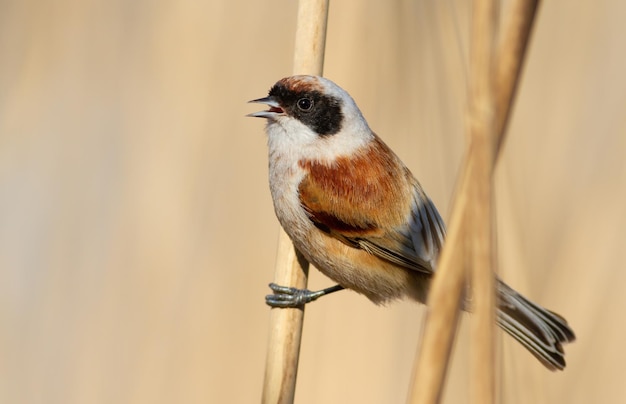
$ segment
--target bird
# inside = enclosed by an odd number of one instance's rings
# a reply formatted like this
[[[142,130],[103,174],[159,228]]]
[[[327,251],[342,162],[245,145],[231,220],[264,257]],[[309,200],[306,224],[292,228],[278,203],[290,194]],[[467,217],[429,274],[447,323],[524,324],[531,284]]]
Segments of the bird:
[[[268,109],[246,115],[266,119],[269,168],[269,186],[277,219],[300,255],[337,284],[318,292],[270,283],[274,294],[267,296],[266,301],[272,307],[297,307],[323,296],[344,289],[351,289],[379,305],[405,298],[427,304],[428,291],[445,238],[445,225],[438,211],[410,170],[370,127],[352,97],[343,89],[325,77],[308,75],[296,75],[280,79],[272,86],[267,96],[248,102],[267,105]],[[500,280],[496,278],[497,310],[497,324],[532,353],[549,370],[563,370],[566,366],[562,344],[575,341],[575,334],[563,317],[530,301]]]

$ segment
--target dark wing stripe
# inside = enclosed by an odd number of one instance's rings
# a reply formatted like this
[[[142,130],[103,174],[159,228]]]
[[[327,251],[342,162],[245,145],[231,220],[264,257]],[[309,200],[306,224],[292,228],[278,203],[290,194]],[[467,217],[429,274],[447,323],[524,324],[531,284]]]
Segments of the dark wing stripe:
[[[439,213],[430,199],[427,198],[426,207],[428,215],[431,232],[435,234],[436,247],[439,251],[442,248],[445,237],[445,225]]]
[[[418,213],[418,218],[421,223],[421,230],[422,240],[424,251],[427,256],[432,257],[434,250],[434,244],[433,235],[431,231],[430,220],[429,215],[427,209],[427,203],[420,201]]]
[[[445,238],[445,226],[439,214],[431,200],[426,196],[418,185],[416,185],[414,197],[414,203],[412,219],[410,226],[411,237],[415,252],[422,260],[429,262],[430,266],[434,266],[439,255]]]
[[[393,263],[409,269],[424,273],[424,274],[431,275],[432,271],[428,262],[422,260],[412,254],[410,255],[405,252],[400,253],[377,244],[371,240],[361,239],[351,239],[357,243],[359,247],[371,254],[375,255],[381,258]]]

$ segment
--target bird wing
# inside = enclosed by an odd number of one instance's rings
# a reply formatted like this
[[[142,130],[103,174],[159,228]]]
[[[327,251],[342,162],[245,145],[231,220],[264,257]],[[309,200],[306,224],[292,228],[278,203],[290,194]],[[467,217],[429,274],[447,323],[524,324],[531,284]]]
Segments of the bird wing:
[[[399,227],[386,229],[381,236],[373,236],[360,239],[358,243],[361,248],[379,257],[409,269],[429,274],[433,273],[436,267],[436,263],[445,237],[445,226],[439,214],[431,200],[423,192],[420,188],[416,188],[414,202],[409,222]]]
[[[397,225],[390,225],[384,221],[389,215],[377,215],[372,201],[355,200],[350,194],[338,195],[328,198],[322,185],[310,179],[300,185],[299,194],[301,204],[307,212],[311,221],[320,230],[354,248],[360,248],[380,258],[405,268],[427,274],[432,274],[445,236],[445,227],[441,218],[434,205],[422,190],[417,181],[413,180],[413,193],[411,214],[408,220],[404,219]],[[402,204],[389,204],[394,207]]]

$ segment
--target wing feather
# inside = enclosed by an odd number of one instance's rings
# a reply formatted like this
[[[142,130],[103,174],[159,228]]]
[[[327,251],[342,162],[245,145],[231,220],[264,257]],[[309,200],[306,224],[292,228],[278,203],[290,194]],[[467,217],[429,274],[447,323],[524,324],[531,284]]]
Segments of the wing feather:
[[[412,177],[413,195],[411,202],[411,213],[407,219],[393,226],[383,222],[385,216],[370,215],[364,216],[363,211],[354,206],[354,201],[347,196],[341,200],[324,198],[323,190],[309,179],[300,186],[300,199],[302,205],[308,213],[310,219],[320,230],[354,248],[360,248],[377,257],[405,268],[427,274],[432,274],[445,236],[445,226],[434,205],[422,190],[419,184]],[[353,209],[338,209],[336,205],[353,207]],[[399,208],[402,204],[390,204]]]

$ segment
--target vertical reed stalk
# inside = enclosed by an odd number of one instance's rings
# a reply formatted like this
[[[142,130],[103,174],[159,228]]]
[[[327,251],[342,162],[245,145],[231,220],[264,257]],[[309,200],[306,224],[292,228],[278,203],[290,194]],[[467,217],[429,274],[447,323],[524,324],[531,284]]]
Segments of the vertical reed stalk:
[[[473,6],[470,60],[469,104],[467,114],[468,130],[470,137],[470,151],[474,156],[475,165],[470,176],[470,192],[467,240],[471,253],[471,306],[473,311],[471,333],[472,345],[470,367],[470,390],[471,402],[477,404],[491,404],[495,402],[495,344],[495,308],[496,304],[494,266],[495,257],[493,199],[494,138],[496,109],[494,90],[494,71],[495,41],[497,33],[497,9],[495,0],[475,0]]]
[[[304,314],[304,308],[275,308],[270,311],[270,332],[267,353],[265,374],[262,398],[263,404],[288,404],[294,401],[300,345]],[[293,74],[305,74],[322,75],[329,0],[300,0],[297,21]],[[308,264],[297,252],[285,232],[281,229],[279,237],[274,283],[291,286],[301,289],[307,288]]]

